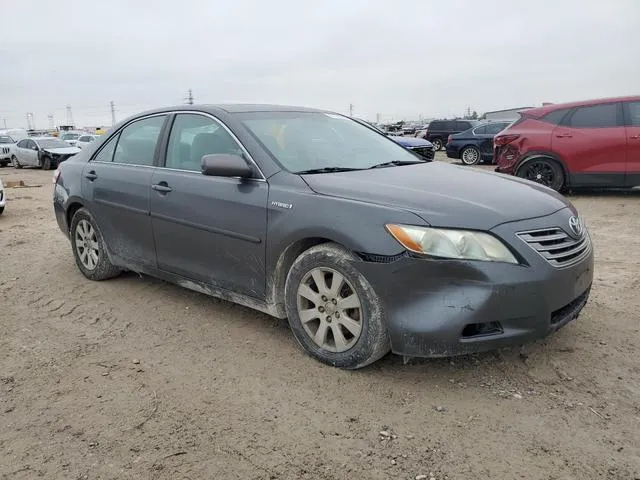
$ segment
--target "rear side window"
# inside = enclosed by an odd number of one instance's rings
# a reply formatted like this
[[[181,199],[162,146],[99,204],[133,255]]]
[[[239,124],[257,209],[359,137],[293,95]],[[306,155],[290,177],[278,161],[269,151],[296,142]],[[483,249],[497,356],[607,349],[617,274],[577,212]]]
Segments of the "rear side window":
[[[467,130],[470,128],[471,128],[471,124],[469,122],[457,121],[458,122],[454,122],[454,129],[462,131]]]
[[[626,104],[629,118],[628,125],[635,126],[640,126],[640,102],[630,102]]]
[[[507,125],[508,124],[502,123],[493,123],[491,124],[490,124],[485,127],[486,131],[485,132],[486,134],[495,135],[504,129]]]
[[[114,154],[115,147],[118,139],[118,135],[116,135],[108,141],[98,153],[93,160],[101,162],[112,162]]]
[[[433,131],[440,130],[445,130],[447,129],[445,123],[447,122],[438,121],[434,121],[429,124],[428,129],[429,130]]]
[[[486,134],[487,132],[488,126],[482,126],[474,129],[474,134]]]
[[[605,128],[618,126],[618,104],[606,104],[582,107],[577,108],[571,115],[566,123],[568,126],[576,128]]]
[[[559,125],[565,117],[569,111],[568,109],[563,109],[559,110],[556,110],[549,113],[542,117],[540,120],[544,122],[549,123],[556,125]]]
[[[149,166],[153,165],[154,156],[161,129],[165,120],[165,116],[156,116],[137,121],[128,125],[120,134],[116,151],[113,160],[116,163]]]

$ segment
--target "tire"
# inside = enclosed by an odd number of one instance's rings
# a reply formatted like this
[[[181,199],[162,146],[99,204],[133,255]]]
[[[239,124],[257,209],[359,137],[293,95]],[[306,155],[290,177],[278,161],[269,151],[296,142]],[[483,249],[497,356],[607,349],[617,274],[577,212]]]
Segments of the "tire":
[[[51,159],[49,156],[45,156],[45,157],[41,165],[41,168],[44,170],[51,170],[51,168],[52,164]]]
[[[481,162],[481,154],[478,148],[473,146],[469,146],[464,148],[463,148],[460,154],[460,157],[463,164],[469,166],[475,165]]]
[[[285,287],[285,303],[289,324],[296,340],[306,353],[323,363],[345,369],[358,369],[374,362],[390,351],[390,342],[380,301],[367,280],[352,264],[353,255],[338,244],[328,243],[313,247],[301,254],[294,262],[287,276]],[[333,284],[334,280],[341,281],[337,289]],[[319,288],[319,282],[325,284]]]
[[[21,169],[22,167],[22,166],[19,162],[16,156],[12,156],[11,160],[13,167],[17,169]]]
[[[3,206],[1,207],[0,208],[0,214],[1,216],[4,211],[5,207]]]
[[[516,176],[542,184],[558,192],[561,191],[565,184],[565,178],[563,170],[558,162],[548,157],[539,157],[530,160],[521,165],[516,172]]]
[[[100,231],[95,221],[89,211],[84,208],[80,208],[74,215],[71,224],[70,234],[72,247],[77,266],[86,278],[97,281],[104,280],[115,277],[121,273],[121,269],[112,264],[108,256],[105,243]],[[81,253],[85,251],[87,252],[86,257]]]
[[[443,147],[443,143],[441,139],[439,138],[435,138],[429,141],[433,144],[436,151],[440,151]]]

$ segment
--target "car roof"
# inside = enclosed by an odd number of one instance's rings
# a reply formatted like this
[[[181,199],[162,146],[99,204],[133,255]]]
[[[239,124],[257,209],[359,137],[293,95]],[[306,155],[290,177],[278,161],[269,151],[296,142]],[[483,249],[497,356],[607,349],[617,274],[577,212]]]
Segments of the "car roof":
[[[199,104],[195,105],[180,105],[168,106],[141,112],[128,118],[130,119],[157,113],[162,113],[180,110],[183,111],[208,111],[212,113],[220,112],[229,113],[242,113],[265,112],[309,112],[326,113],[330,111],[312,108],[286,105],[264,104]]]
[[[546,114],[557,110],[577,107],[599,105],[599,104],[629,101],[640,101],[640,96],[621,96],[619,97],[611,97],[580,101],[568,102],[548,105],[529,109],[522,113],[528,116],[540,117]]]

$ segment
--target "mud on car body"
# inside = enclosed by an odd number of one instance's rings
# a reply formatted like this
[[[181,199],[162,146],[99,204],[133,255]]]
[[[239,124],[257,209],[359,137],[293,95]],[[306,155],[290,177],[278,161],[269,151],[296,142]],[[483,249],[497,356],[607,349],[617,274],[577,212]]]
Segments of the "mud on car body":
[[[576,209],[562,196],[534,182],[420,159],[380,133],[340,114],[306,108],[257,105],[222,105],[218,106],[182,106],[146,112],[123,121],[92,146],[63,163],[55,173],[54,208],[60,229],[69,237],[78,268],[88,279],[103,280],[130,270],[158,277],[185,287],[240,303],[288,321],[297,341],[312,357],[331,365],[351,369],[368,365],[390,351],[407,356],[448,356],[525,343],[546,336],[577,317],[587,300],[593,276],[593,252],[590,238]]]

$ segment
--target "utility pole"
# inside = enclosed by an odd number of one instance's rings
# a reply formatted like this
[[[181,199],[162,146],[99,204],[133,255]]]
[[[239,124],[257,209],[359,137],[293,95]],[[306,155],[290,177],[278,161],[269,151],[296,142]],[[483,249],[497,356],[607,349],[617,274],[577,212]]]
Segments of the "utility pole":
[[[47,117],[48,119],[49,130],[50,129],[54,129],[55,127],[54,119],[54,115],[50,113]]]
[[[67,105],[66,107],[67,125],[74,126],[73,119],[72,110],[70,105]]]
[[[192,105],[193,105],[194,101],[193,95],[191,89],[188,90],[188,95],[186,99],[185,99],[187,104]]]
[[[376,115],[376,124],[379,124],[380,122],[381,115],[382,114],[378,113]]]
[[[29,112],[26,114],[27,122],[27,128],[28,130],[32,130],[35,129],[35,124],[34,117],[33,113]]]
[[[4,128],[7,129],[7,122],[6,118],[3,118]]]
[[[110,108],[111,114],[112,126],[115,125],[116,121],[115,116],[115,106],[113,101],[110,101]]]

